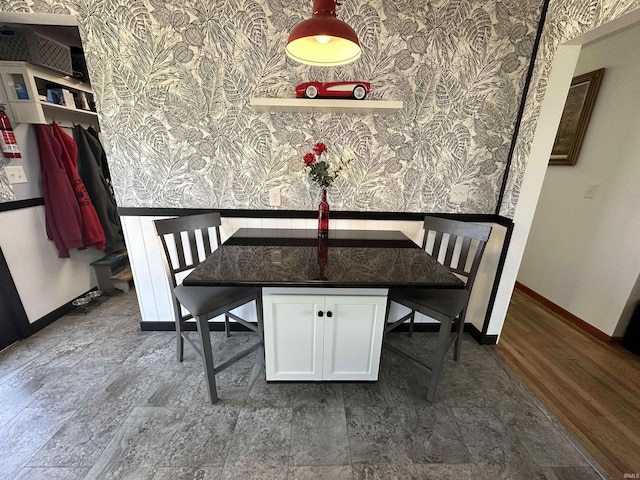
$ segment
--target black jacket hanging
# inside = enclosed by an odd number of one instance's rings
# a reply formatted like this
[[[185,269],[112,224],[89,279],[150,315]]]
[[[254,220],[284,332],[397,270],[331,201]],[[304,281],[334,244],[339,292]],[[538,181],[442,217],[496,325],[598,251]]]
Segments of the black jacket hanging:
[[[124,238],[116,203],[102,172],[101,160],[104,153],[103,149],[98,140],[80,126],[75,126],[73,130],[73,136],[78,148],[78,172],[93,203],[105,233],[106,241],[105,255],[125,249]]]
[[[103,148],[102,153],[100,160],[100,165],[105,179],[112,195],[114,194],[113,186],[112,185],[111,176],[106,156]],[[86,131],[93,136],[101,145],[98,133],[91,125]]]

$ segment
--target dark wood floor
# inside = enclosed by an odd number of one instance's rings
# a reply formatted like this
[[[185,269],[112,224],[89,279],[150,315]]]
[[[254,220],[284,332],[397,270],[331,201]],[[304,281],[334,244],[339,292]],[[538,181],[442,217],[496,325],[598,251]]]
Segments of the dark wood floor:
[[[618,345],[607,345],[571,325],[520,291],[515,290],[499,344],[495,349],[496,353],[522,380],[614,479],[640,478],[640,358]]]

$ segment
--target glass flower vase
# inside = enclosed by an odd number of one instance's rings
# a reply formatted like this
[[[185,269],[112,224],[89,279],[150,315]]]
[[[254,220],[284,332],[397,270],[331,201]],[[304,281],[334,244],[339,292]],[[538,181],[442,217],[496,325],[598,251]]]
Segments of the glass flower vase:
[[[321,201],[318,208],[318,238],[328,238],[329,226],[329,205],[327,201],[326,189],[322,189]]]

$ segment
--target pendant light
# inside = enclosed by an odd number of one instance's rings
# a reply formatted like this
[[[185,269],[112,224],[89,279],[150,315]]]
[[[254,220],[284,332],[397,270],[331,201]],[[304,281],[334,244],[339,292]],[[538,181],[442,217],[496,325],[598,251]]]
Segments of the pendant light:
[[[361,54],[361,48],[355,31],[346,23],[336,18],[336,5],[341,5],[335,0],[313,0],[313,9],[312,18],[301,22],[295,26],[289,37],[286,48],[286,52],[289,57],[301,63],[318,66],[331,66],[347,64],[358,59]]]

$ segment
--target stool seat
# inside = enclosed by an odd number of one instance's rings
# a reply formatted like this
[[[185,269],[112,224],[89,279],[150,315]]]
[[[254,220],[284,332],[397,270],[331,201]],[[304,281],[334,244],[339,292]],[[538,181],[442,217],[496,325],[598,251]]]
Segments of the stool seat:
[[[219,315],[251,301],[254,300],[259,293],[259,289],[255,287],[245,287],[241,288],[233,287],[186,286],[180,285],[174,288],[174,294],[178,301],[183,306],[194,316],[208,315],[213,318]]]
[[[388,296],[389,300],[399,303],[415,311],[418,311],[432,318],[442,321],[442,316],[453,318],[457,317],[464,309],[468,302],[470,292],[465,289],[431,289],[427,290],[415,289],[394,289],[389,290]]]

